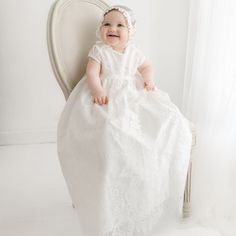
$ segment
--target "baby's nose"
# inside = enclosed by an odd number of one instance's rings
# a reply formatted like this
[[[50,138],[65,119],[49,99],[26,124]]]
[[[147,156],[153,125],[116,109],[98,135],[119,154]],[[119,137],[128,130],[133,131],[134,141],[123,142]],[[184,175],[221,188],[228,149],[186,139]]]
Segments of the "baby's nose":
[[[109,30],[112,32],[116,30],[116,27],[114,26],[110,26]]]

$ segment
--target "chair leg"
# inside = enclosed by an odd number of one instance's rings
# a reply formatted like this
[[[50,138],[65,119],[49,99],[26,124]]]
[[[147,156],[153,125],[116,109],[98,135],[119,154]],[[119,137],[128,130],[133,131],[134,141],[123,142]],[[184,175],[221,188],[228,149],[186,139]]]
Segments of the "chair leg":
[[[186,183],[185,188],[184,194],[183,211],[183,218],[188,218],[190,216],[191,212],[190,202],[191,200],[191,185],[192,169],[192,162],[190,159],[189,167],[187,175]]]
[[[196,146],[197,142],[197,131],[194,124],[190,122],[190,126],[192,134],[192,142],[191,151],[190,155],[191,155],[189,164],[187,176],[185,188],[184,194],[183,207],[183,218],[187,218],[190,217],[191,213],[191,191],[192,185],[191,187],[192,181],[192,157],[193,151]]]

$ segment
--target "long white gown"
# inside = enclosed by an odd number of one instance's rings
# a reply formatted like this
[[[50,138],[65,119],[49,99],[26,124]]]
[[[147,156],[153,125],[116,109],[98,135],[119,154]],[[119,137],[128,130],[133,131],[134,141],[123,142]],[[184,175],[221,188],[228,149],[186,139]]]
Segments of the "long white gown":
[[[103,86],[107,92],[109,100],[108,104],[102,106],[94,104],[85,77],[76,85],[67,102],[61,115],[58,127],[58,152],[61,168],[74,204],[77,211],[82,232],[81,236],[146,236],[162,218],[164,209],[168,205],[172,215],[177,218],[181,212],[185,182],[189,162],[192,137],[188,122],[183,116],[179,110],[171,101],[166,93],[158,89],[154,91],[146,91],[143,87],[142,78],[136,74],[137,68],[145,59],[141,52],[132,44],[127,47],[124,53],[117,52],[105,44],[96,43],[89,53],[90,57],[102,64],[102,72],[101,77]]]

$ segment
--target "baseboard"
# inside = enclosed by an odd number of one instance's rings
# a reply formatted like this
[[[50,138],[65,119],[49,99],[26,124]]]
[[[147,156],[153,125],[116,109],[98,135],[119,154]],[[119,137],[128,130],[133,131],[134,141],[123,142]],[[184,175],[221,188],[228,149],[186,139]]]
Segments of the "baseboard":
[[[56,142],[56,130],[35,130],[31,131],[18,131],[17,132],[13,131],[4,132],[0,132],[0,145],[13,145],[24,144],[41,143]]]

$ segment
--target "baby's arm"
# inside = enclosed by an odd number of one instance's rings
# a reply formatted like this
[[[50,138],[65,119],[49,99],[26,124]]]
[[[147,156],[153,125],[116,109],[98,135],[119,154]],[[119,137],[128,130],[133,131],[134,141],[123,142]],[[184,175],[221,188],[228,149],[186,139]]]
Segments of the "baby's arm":
[[[155,90],[155,86],[154,82],[152,78],[153,78],[153,68],[151,64],[147,61],[146,60],[143,64],[138,67],[138,70],[142,77],[144,81],[144,88],[148,91],[153,90],[151,91]]]
[[[101,69],[101,65],[96,61],[91,58],[89,58],[86,70],[86,73],[88,85],[92,94],[94,103],[101,104],[99,105],[107,104],[108,100],[106,93],[102,86],[100,77],[99,77]]]

